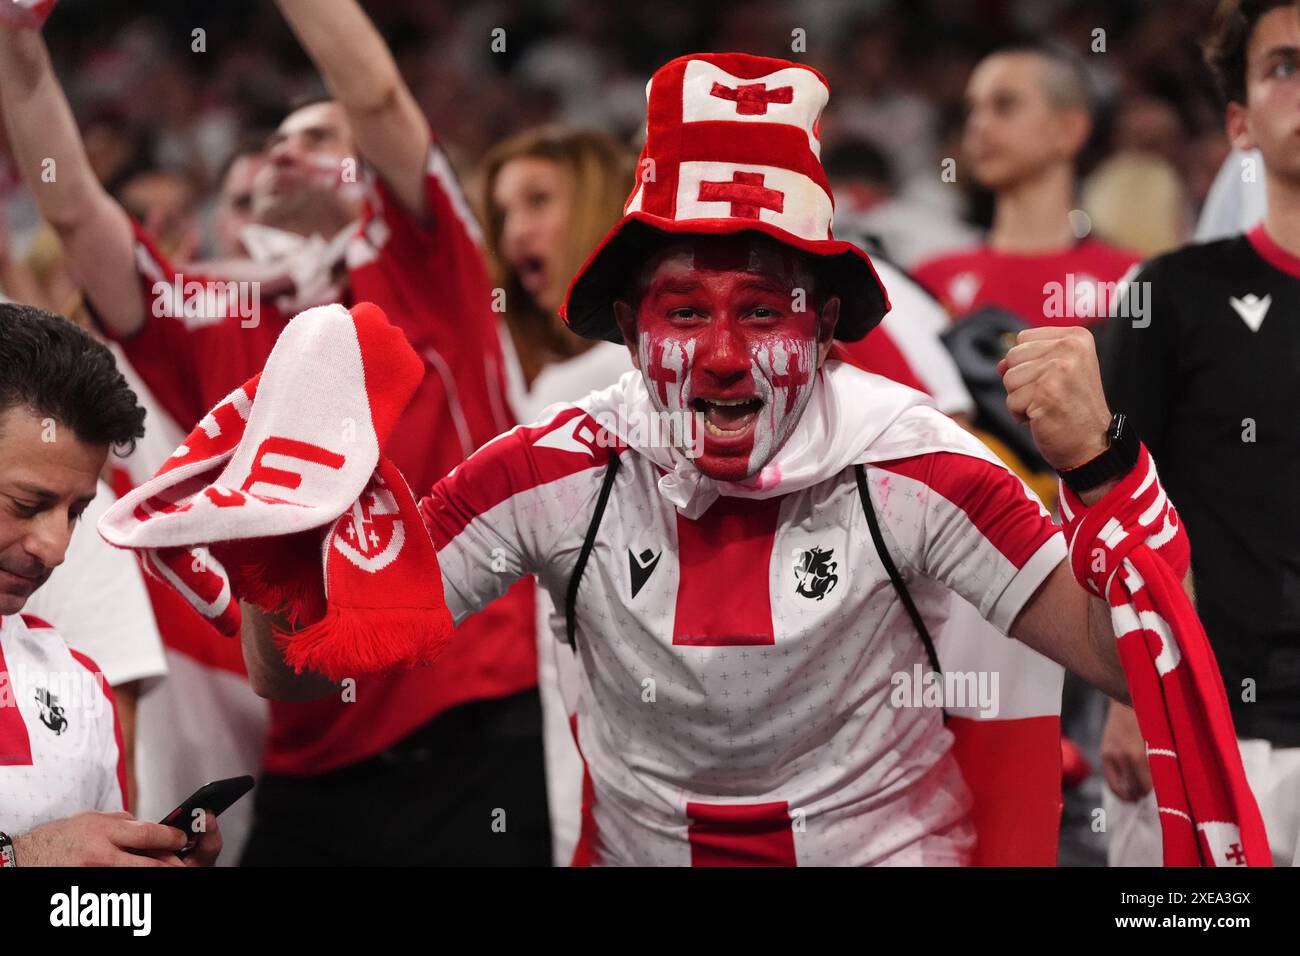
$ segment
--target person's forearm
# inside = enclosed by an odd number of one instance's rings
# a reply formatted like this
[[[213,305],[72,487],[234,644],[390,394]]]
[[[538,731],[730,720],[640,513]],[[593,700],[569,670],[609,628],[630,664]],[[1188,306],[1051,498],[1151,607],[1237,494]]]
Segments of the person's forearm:
[[[131,335],[143,321],[143,298],[136,281],[131,226],[125,211],[103,190],[90,165],[71,109],[54,73],[42,36],[34,30],[17,29],[0,24],[0,103],[14,160],[42,215],[57,230],[73,269],[113,333]]]
[[[1083,492],[1079,496],[1080,500],[1089,508],[1101,501],[1105,496],[1119,484],[1119,479],[1111,479],[1096,487]]]
[[[320,72],[332,94],[346,110],[364,113],[383,109],[404,87],[398,69],[382,37],[356,0],[275,0],[284,16]]]
[[[288,701],[301,701],[318,699],[337,692],[337,686],[320,675],[308,673],[299,675],[285,663],[282,651],[276,640],[271,622],[267,615],[255,606],[241,601],[242,622],[241,637],[243,654],[251,685],[256,693],[263,698]]]
[[[61,231],[79,220],[89,193],[101,191],[88,160],[73,116],[55,75],[43,39],[37,31],[0,26],[0,96],[12,154],[45,219]]]
[[[1090,595],[1088,602],[1088,626],[1089,640],[1098,663],[1098,672],[1092,677],[1091,682],[1115,701],[1126,704],[1131,702],[1127,681],[1118,653],[1118,647],[1110,612],[1105,602]]]
[[[119,727],[122,738],[123,761],[125,767],[127,791],[127,806],[133,813],[138,804],[138,791],[134,769],[135,733],[137,707],[140,685],[140,681],[129,681],[112,688],[116,705]]]
[[[359,152],[387,183],[403,206],[420,221],[428,214],[423,180],[431,142],[429,126],[402,77],[381,35],[355,0],[277,0],[278,6],[321,73],[331,93],[347,115]]]

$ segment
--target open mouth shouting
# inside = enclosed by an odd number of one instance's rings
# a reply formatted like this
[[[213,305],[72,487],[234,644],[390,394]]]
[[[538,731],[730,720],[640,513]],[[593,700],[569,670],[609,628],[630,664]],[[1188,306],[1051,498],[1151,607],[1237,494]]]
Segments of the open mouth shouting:
[[[690,400],[692,409],[703,416],[705,432],[712,438],[725,443],[746,441],[751,437],[765,403],[758,396],[742,397],[701,397]]]
[[[515,258],[513,263],[519,278],[520,283],[530,295],[536,296],[545,290],[548,279],[545,260],[541,256],[531,255],[525,255]]]

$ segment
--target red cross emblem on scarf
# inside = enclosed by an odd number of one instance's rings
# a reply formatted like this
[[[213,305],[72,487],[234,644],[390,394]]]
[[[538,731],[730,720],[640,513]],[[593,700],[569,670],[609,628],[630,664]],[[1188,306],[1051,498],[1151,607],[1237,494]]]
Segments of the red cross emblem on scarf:
[[[396,558],[404,542],[405,533],[394,497],[376,478],[354,504],[350,512],[342,516],[336,527],[333,543],[334,547],[360,569],[373,573],[383,569]]]

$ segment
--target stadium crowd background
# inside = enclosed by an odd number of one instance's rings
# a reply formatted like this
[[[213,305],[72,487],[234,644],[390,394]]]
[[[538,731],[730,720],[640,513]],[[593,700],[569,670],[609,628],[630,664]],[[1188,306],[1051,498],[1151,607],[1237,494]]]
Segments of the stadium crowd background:
[[[972,67],[992,48],[1029,33],[1057,38],[1085,56],[1099,99],[1096,133],[1081,162],[1085,176],[1108,159],[1136,154],[1158,161],[1186,214],[1170,246],[1184,239],[1228,149],[1216,94],[1197,47],[1214,5],[1204,0],[920,0],[906,3],[889,0],[761,0],[703,5],[687,2],[504,2],[467,5],[436,0],[392,0],[368,4],[425,114],[473,196],[476,163],[494,143],[521,129],[551,120],[601,129],[635,142],[644,111],[644,82],[656,66],[688,49],[738,50],[776,56],[791,56],[792,31],[802,30],[807,52],[798,57],[823,71],[835,92],[822,123],[826,153],[845,140],[865,140],[885,157],[883,170],[900,194],[923,201],[925,214],[984,225],[991,206],[967,177],[957,175],[956,185],[940,183],[941,159],[958,156],[964,88]],[[207,225],[219,171],[237,144],[264,139],[292,101],[322,92],[319,78],[274,7],[251,0],[233,0],[220,6],[156,0],[65,2],[47,28],[47,41],[100,175],[119,198],[133,184],[202,257],[214,249]],[[36,217],[0,155],[0,197],[8,212],[14,252],[23,253]],[[492,51],[492,30],[505,30],[503,51]],[[1128,178],[1134,199],[1152,180]],[[201,28],[203,53],[193,51]]]

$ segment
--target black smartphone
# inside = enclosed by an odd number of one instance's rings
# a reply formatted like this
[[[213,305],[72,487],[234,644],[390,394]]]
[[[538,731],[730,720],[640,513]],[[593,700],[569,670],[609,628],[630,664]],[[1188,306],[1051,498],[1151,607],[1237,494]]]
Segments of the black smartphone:
[[[203,809],[211,811],[215,817],[223,812],[254,787],[254,779],[250,774],[211,782],[201,787],[160,821],[164,825],[173,827],[187,834],[187,842],[176,854],[182,858],[189,854],[197,844],[200,835],[192,830],[196,818],[194,810]]]

